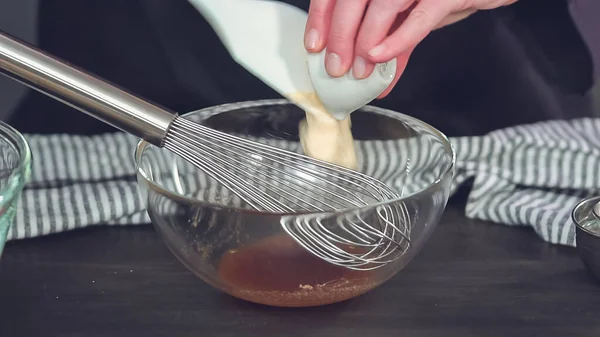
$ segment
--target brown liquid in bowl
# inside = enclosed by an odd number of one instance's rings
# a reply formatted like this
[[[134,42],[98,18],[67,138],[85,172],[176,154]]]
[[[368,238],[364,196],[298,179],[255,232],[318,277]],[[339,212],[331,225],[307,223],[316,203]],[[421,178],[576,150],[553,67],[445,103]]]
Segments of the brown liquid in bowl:
[[[221,258],[218,269],[218,274],[221,280],[229,287],[228,292],[232,295],[253,302],[270,305],[291,307],[324,305],[345,300],[359,295],[373,288],[379,284],[374,278],[374,271],[356,271],[332,265],[309,253],[285,233],[267,238],[239,249],[226,252]]]

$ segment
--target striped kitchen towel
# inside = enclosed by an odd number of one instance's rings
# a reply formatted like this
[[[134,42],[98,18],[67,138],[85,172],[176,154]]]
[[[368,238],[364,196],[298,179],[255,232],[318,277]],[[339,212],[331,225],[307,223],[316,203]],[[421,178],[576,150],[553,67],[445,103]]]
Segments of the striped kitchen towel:
[[[547,242],[575,246],[574,226],[570,218],[570,211],[581,198],[599,193],[600,187],[600,119],[579,119],[570,121],[550,121],[499,130],[484,136],[451,138],[457,152],[456,173],[453,190],[472,178],[473,184],[465,210],[467,217],[511,225],[530,226]],[[88,137],[64,135],[26,135],[35,159],[31,181],[24,191],[14,224],[8,235],[9,240],[35,237],[95,225],[121,225],[148,224],[149,220],[137,189],[132,151],[139,140],[122,132]],[[386,174],[386,167],[393,165],[393,161],[402,161],[397,157],[415,146],[403,141],[392,143],[365,141],[356,142],[360,162],[362,171],[371,175]],[[293,150],[299,149],[299,143],[277,140],[275,145]],[[203,177],[194,176],[200,189],[209,190]],[[388,159],[375,166],[369,156]],[[225,110],[207,109],[207,116]],[[424,178],[414,171],[411,176],[413,180]]]

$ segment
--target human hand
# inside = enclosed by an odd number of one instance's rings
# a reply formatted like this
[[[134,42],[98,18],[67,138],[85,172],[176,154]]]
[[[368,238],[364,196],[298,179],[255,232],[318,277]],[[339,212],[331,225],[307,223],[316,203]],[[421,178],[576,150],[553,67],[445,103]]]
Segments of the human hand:
[[[384,98],[392,89],[405,69],[412,51],[431,31],[464,19],[478,10],[491,9],[512,4],[518,0],[311,0],[305,35],[305,47],[310,52],[319,52],[327,47],[326,65],[327,72],[334,77],[339,77],[348,72],[352,66],[353,77],[360,79],[368,77],[373,71],[375,64],[397,59],[397,69],[394,81],[378,98]]]

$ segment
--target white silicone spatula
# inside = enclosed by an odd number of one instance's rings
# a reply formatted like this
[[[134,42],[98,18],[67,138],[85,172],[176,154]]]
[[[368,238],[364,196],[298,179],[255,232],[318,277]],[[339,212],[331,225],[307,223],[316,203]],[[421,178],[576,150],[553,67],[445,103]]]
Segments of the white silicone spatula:
[[[207,19],[235,61],[283,96],[304,109],[311,109],[310,102],[298,99],[298,93],[305,94],[316,93],[324,107],[337,118],[344,119],[348,114],[373,100],[391,83],[396,64],[392,61],[385,65],[378,65],[379,71],[375,71],[369,78],[362,80],[355,80],[350,73],[340,78],[334,78],[327,75],[324,65],[325,52],[309,55],[303,44],[307,13],[299,8],[279,1],[259,0],[189,0],[192,5]]]
[[[326,49],[321,52],[308,55],[308,67],[312,82],[315,89],[321,102],[328,112],[336,118],[340,120],[344,119],[352,112],[360,108],[370,102],[378,96],[390,85],[394,78],[396,71],[396,58],[386,63],[377,64],[373,72],[368,78],[358,80],[354,78],[351,71],[340,77],[335,78],[330,76],[324,67],[326,54]]]

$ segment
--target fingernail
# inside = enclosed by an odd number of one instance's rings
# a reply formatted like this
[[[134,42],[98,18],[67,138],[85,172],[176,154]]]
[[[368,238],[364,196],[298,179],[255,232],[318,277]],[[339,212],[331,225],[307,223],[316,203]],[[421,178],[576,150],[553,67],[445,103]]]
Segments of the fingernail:
[[[331,53],[327,55],[326,60],[326,64],[325,64],[327,72],[332,76],[334,77],[338,77],[343,75],[342,71],[342,67],[341,58],[335,53]]]
[[[352,69],[354,78],[358,79],[362,79],[365,77],[366,67],[366,62],[362,57],[358,56],[357,56],[354,61]]]
[[[384,44],[380,44],[382,45],[379,45],[370,50],[368,53],[371,57],[377,57],[383,54],[386,50],[387,49],[385,45]]]
[[[319,41],[319,34],[317,30],[313,28],[309,30],[309,31],[305,38],[305,48],[311,50],[316,49]]]

